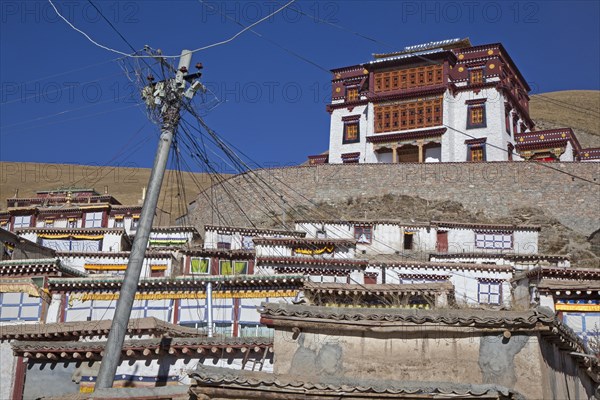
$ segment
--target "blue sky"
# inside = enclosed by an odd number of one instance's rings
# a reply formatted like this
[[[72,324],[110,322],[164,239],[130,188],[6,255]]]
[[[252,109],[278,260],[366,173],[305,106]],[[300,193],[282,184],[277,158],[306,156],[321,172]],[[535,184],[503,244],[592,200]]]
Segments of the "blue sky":
[[[256,26],[254,30],[279,46],[248,32],[227,44],[196,53],[192,61],[205,64],[202,80],[215,94],[206,97],[207,105],[197,103],[208,125],[220,135],[263,166],[293,165],[303,162],[308,154],[318,154],[328,148],[329,114],[324,110],[329,98],[330,74],[322,70],[368,61],[372,53],[393,51],[409,45],[457,37],[469,37],[474,44],[502,42],[535,92],[581,89],[599,90],[600,84],[600,10],[598,1],[501,2],[341,1],[307,1],[298,1],[285,11]],[[158,128],[147,120],[144,110],[138,105],[139,97],[119,65],[112,60],[119,56],[95,46],[60,20],[47,1],[4,1],[0,2],[0,160],[5,161],[25,161],[150,167],[154,157]],[[178,54],[182,48],[194,49],[229,38],[242,28],[219,13],[249,25],[285,3],[266,1],[225,2],[219,1],[94,1],[97,6],[136,49],[146,45],[162,49],[164,54]],[[57,6],[73,24],[104,45],[126,52],[130,49],[87,2],[57,1]],[[212,159],[218,169],[229,173],[227,166],[215,154]],[[200,171],[200,167],[188,158],[190,168]]]

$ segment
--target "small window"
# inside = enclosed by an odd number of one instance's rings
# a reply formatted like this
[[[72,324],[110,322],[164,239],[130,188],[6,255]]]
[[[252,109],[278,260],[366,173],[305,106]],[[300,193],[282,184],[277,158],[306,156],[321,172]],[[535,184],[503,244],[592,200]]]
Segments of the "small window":
[[[507,147],[508,159],[509,161],[513,161],[513,159],[514,145],[512,143],[508,143]]]
[[[499,305],[501,302],[501,282],[497,281],[479,281],[478,286],[478,302],[481,304]]]
[[[372,227],[370,226],[366,226],[358,225],[354,227],[354,234],[355,240],[359,243],[363,243],[370,244],[372,240]]]
[[[359,100],[359,91],[357,87],[352,87],[354,88],[347,88],[346,93],[346,101],[348,102],[355,101]]]
[[[507,134],[508,132],[509,136],[511,132],[510,125],[510,109],[508,105],[505,105],[505,128]]]
[[[131,223],[131,230],[137,230],[137,229],[139,225],[139,216],[133,216]]]
[[[360,141],[359,132],[359,124],[360,123],[357,122],[353,123],[348,123],[344,125],[344,131],[343,144],[354,143],[358,142]]]
[[[14,228],[23,228],[30,227],[31,223],[31,216],[15,216],[14,219]]]
[[[512,122],[513,134],[519,133],[518,132],[518,122],[519,118],[517,114],[515,113],[513,113],[512,116]]]
[[[0,228],[7,230],[8,230],[8,220],[4,220],[0,221]]]
[[[242,236],[242,249],[247,250],[254,250],[255,246],[254,248],[253,237],[251,236]]]
[[[484,83],[483,82],[483,69],[481,68],[476,68],[478,69],[473,69],[469,71],[469,82],[471,85]]]
[[[327,238],[327,232],[323,229],[316,231],[316,238]]]
[[[485,105],[479,105],[475,106],[468,106],[468,114],[467,129],[477,128],[481,128],[486,127],[485,109]]]
[[[44,222],[44,227],[48,228],[53,227],[54,227],[54,220],[52,219],[46,219]]]
[[[164,277],[165,270],[151,270],[150,276],[153,277]]]
[[[208,274],[209,272],[210,260],[209,258],[191,257],[190,268],[190,273],[193,274]]]
[[[124,219],[122,218],[118,219],[115,219],[114,223],[114,227],[117,228],[124,228]]]
[[[413,240],[414,236],[414,232],[405,232],[404,234],[403,245],[403,249],[406,250],[412,250],[414,241]]]
[[[97,228],[102,227],[103,212],[91,212],[89,213],[85,213],[85,227],[88,228]]]

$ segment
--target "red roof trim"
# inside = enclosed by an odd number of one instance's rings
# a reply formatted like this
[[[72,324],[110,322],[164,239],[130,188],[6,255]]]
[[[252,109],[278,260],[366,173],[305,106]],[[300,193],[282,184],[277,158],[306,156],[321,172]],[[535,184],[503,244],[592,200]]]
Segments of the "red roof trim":
[[[443,135],[448,129],[444,127],[445,128],[437,128],[421,130],[388,134],[376,134],[371,136],[367,136],[366,141],[373,143],[381,143],[393,141],[406,140],[424,138],[435,137]]]

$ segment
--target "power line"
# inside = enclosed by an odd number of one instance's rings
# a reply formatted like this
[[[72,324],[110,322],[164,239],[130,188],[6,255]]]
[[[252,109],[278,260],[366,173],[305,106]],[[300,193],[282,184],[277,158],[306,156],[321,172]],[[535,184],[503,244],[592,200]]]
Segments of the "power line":
[[[76,27],[67,19],[62,15],[51,0],[48,0],[57,15],[73,29],[84,36],[89,41],[98,47],[103,49],[126,57],[135,58],[152,58],[159,57],[164,59],[171,58],[179,58],[181,55],[169,55],[147,56],[126,53],[101,44],[94,40],[86,33],[82,30]],[[277,14],[295,2],[297,0],[291,0],[283,6],[266,16],[246,27],[228,39],[205,46],[189,51],[189,53],[193,53],[226,44],[234,40],[246,31]]]
[[[202,5],[218,12],[225,18],[248,30],[255,35],[270,43],[303,61],[308,63],[329,74],[330,70],[307,58],[290,49],[267,37],[252,29],[250,29],[235,19],[231,17],[217,8],[203,0],[198,0]]]

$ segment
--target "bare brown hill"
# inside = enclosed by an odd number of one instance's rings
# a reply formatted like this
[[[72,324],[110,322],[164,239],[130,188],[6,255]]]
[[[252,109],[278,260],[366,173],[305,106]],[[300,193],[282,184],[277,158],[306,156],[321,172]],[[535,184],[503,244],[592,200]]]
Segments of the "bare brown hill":
[[[117,167],[105,166],[89,166],[68,164],[23,163],[15,162],[0,162],[0,209],[6,209],[6,199],[15,196],[18,190],[18,197],[34,197],[36,191],[70,187],[85,188],[92,188],[101,193],[108,192],[123,204],[141,204],[142,190],[147,184],[151,170],[146,168]],[[173,220],[186,212],[187,203],[195,199],[200,192],[212,184],[215,178],[207,174],[184,172],[181,177],[185,191],[179,188],[176,171],[168,170],[165,176],[158,206],[164,212],[157,215],[171,215],[170,220],[156,221],[163,225],[175,222]]]
[[[571,127],[574,131],[583,147],[600,147],[600,91],[586,90],[574,90],[572,91],[566,91],[552,92],[536,95],[531,95],[530,108],[530,112],[531,118],[535,121],[537,130],[567,127]]]

